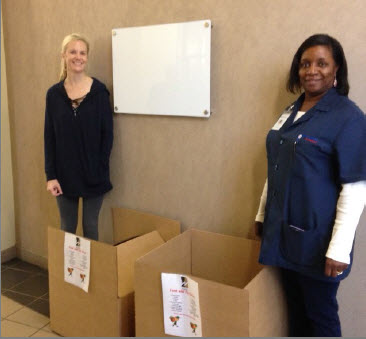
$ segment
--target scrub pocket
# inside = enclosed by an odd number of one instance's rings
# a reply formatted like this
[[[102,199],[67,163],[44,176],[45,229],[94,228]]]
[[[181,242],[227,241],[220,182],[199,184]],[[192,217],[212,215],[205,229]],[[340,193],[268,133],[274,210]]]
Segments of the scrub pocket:
[[[287,260],[293,263],[305,266],[316,266],[324,264],[326,250],[329,242],[329,241],[316,230],[306,230],[301,227],[284,223],[282,228],[281,241],[280,245],[282,253]]]

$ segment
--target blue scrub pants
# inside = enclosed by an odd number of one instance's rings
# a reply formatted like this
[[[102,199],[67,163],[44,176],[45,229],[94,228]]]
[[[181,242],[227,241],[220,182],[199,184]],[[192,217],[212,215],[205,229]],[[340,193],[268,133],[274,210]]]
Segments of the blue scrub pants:
[[[83,234],[84,237],[95,240],[98,240],[98,222],[99,214],[103,201],[104,194],[99,196],[90,198],[82,198],[83,202],[83,214],[82,218]],[[79,197],[68,197],[61,195],[56,197],[61,219],[61,229],[67,232],[75,234],[77,226],[78,220],[78,213]]]
[[[337,291],[339,286],[339,282],[330,282],[319,280],[305,276],[295,271],[285,269],[281,269],[283,282],[287,297],[289,314],[289,337],[341,337],[341,327],[338,312],[338,304],[336,298]]]

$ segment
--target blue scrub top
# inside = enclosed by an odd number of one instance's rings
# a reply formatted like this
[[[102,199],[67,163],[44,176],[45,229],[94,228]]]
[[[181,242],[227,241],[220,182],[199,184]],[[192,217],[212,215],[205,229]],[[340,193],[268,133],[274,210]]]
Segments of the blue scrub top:
[[[294,123],[294,119],[304,99],[304,94],[283,113],[283,117],[289,116],[284,124],[278,130],[272,129],[268,134],[266,143],[268,163],[268,190],[262,239],[259,261],[263,264],[287,268],[318,279],[330,281],[339,281],[348,275],[352,266],[353,248],[351,255],[351,263],[341,276],[334,278],[324,276],[325,257],[332,234],[335,219],[337,202],[342,184],[366,180],[366,118],[362,112],[348,97],[339,95],[333,87],[321,99],[318,103]]]

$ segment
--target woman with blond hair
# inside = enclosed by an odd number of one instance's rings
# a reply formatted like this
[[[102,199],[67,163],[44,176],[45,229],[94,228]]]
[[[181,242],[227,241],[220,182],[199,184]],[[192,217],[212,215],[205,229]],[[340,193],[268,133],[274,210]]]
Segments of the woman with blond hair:
[[[97,79],[87,75],[86,70],[89,53],[89,44],[86,38],[79,34],[74,33],[65,37],[62,44],[60,81],[47,90],[46,103],[44,137],[45,161],[45,169],[47,180],[47,191],[56,197],[61,219],[61,229],[67,232],[75,233],[78,219],[78,206],[79,198],[83,199],[83,232],[85,237],[96,240],[98,239],[98,222],[99,212],[102,205],[104,194],[112,189],[109,174],[109,161],[113,140],[113,127],[112,112],[109,100],[109,93],[105,85]]]

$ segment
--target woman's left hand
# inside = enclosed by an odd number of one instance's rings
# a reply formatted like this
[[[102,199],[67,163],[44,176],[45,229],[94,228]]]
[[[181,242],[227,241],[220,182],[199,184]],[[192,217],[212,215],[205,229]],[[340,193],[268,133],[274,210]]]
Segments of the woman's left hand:
[[[348,264],[341,262],[328,258],[326,258],[325,269],[325,275],[331,277],[337,277],[337,276],[342,274],[345,269],[347,269],[348,265]]]

